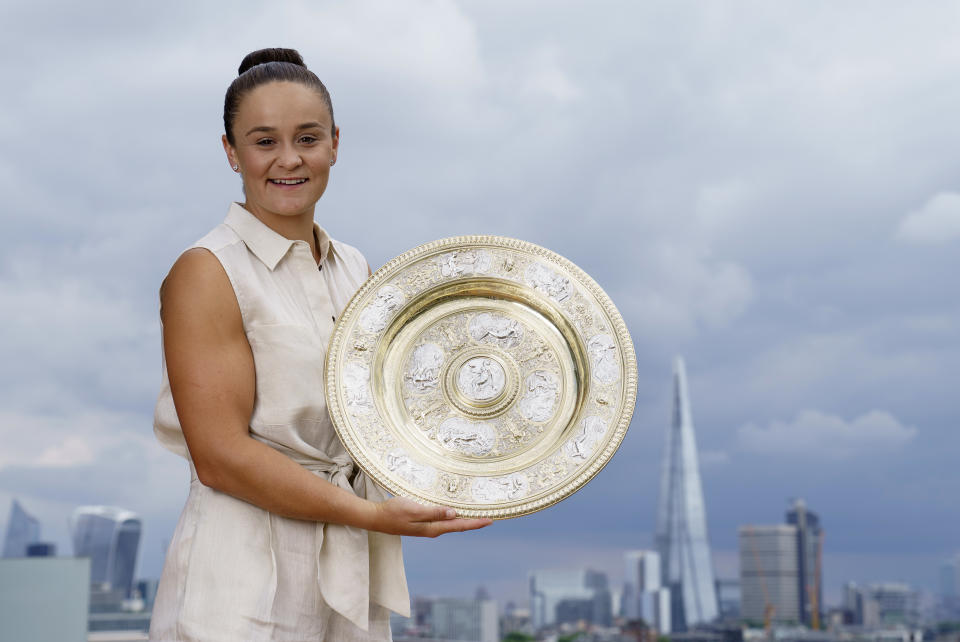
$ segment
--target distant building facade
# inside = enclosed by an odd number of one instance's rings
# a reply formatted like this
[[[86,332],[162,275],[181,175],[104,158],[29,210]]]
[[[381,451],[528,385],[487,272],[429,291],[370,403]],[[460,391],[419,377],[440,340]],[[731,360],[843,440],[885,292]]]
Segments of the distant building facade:
[[[671,625],[673,631],[685,631],[696,625],[712,622],[718,616],[718,605],[715,587],[713,567],[707,531],[706,514],[684,362],[680,357],[675,362],[672,421],[668,432],[663,461],[656,531],[656,545],[661,558],[663,584],[670,589],[671,605]]]
[[[612,599],[608,584],[607,576],[601,572],[589,570],[541,570],[530,573],[530,616],[534,631],[566,623],[573,623],[583,620],[599,626],[609,626],[612,621]]]
[[[496,602],[488,597],[469,598],[430,598],[418,597],[412,602],[412,618],[391,617],[391,628],[396,639],[431,639],[449,641],[498,642],[500,638],[499,623]]]
[[[639,550],[625,552],[625,579],[621,601],[620,613],[628,621],[641,620],[660,634],[671,633],[671,605],[670,590],[662,585],[661,576],[661,561],[658,551]]]
[[[15,641],[37,640],[63,642],[86,642],[88,638],[88,607],[90,588],[90,560],[86,558],[38,557],[0,560],[0,639]]]
[[[15,498],[12,503],[3,546],[3,558],[14,558],[27,557],[27,547],[36,542],[40,539],[40,525],[38,520],[27,512]]]
[[[501,638],[511,633],[533,634],[529,608],[519,608],[514,602],[510,601],[505,605],[503,614],[500,619],[500,626]]]
[[[739,579],[720,579],[718,578],[716,582],[716,589],[721,619],[730,620],[736,620],[740,619],[741,599],[741,585]]]
[[[822,587],[822,579],[820,571],[823,535],[817,514],[807,510],[804,499],[796,499],[786,515],[786,522],[797,529],[797,542],[799,609],[803,623],[810,625],[819,621],[823,610]]]
[[[741,618],[764,623],[768,617],[773,622],[805,624],[809,626],[820,623],[823,610],[821,565],[823,536],[818,516],[807,509],[803,499],[797,499],[786,513],[786,524],[742,526],[739,530],[741,605]]]
[[[496,602],[490,599],[471,599],[439,598],[432,601],[431,616],[431,625],[433,637],[446,640],[466,640],[480,642],[499,642],[499,625]]]
[[[85,506],[75,510],[71,522],[74,555],[91,557],[91,582],[98,592],[113,593],[122,599],[131,597],[138,551],[142,528],[142,523],[137,515],[121,508],[102,506]]]
[[[26,550],[26,557],[52,557],[56,556],[56,545],[51,542],[38,542],[40,541],[28,544]]]
[[[797,531],[796,526],[781,524],[777,525],[748,525],[739,527],[739,546],[741,601],[740,612],[742,618],[756,622],[765,622],[768,617],[771,621],[785,623],[800,623],[799,575],[797,547]]]
[[[916,626],[920,624],[920,598],[918,592],[908,585],[896,582],[873,583],[862,587],[854,583],[847,583],[844,588],[844,608],[849,613],[852,624],[871,629],[895,626]]]
[[[960,552],[941,564],[939,577],[940,591],[939,617],[945,620],[960,619]]]

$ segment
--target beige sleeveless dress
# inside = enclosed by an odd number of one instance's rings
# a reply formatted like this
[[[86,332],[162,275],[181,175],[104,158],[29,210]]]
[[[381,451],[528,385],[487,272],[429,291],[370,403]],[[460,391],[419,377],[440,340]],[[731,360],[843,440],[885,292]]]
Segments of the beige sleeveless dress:
[[[400,538],[340,525],[286,519],[200,484],[191,461],[190,493],[168,550],[152,616],[150,640],[219,642],[390,640],[389,610],[409,616],[409,601],[400,548]],[[323,361],[335,318],[367,276],[367,263],[357,249],[330,239],[318,225],[321,259],[319,271],[307,242],[284,239],[235,202],[223,222],[195,245],[213,252],[223,266],[236,294],[256,367],[256,396],[249,428],[252,437],[274,448],[333,483],[377,502],[385,494],[355,467],[334,431],[324,400]],[[190,460],[172,399],[164,363],[162,388],[155,411],[155,433],[162,446]]]

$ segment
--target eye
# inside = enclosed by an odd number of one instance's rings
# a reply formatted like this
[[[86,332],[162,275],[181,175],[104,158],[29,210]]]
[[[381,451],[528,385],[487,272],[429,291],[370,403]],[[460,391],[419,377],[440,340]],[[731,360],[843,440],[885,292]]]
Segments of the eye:
[[[300,137],[299,141],[300,143],[309,145],[315,143],[318,139],[311,135],[305,135]]]
[[[274,140],[270,138],[262,138],[256,141],[256,145],[261,146],[268,146],[273,144]]]

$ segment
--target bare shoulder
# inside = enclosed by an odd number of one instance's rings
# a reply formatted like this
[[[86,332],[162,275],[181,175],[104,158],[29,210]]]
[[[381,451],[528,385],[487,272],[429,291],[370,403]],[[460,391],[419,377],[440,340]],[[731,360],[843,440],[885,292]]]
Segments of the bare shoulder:
[[[184,252],[172,266],[160,289],[161,317],[165,323],[186,317],[203,319],[207,322],[239,320],[240,313],[238,303],[229,279],[220,262],[210,251],[203,248],[191,248]]]

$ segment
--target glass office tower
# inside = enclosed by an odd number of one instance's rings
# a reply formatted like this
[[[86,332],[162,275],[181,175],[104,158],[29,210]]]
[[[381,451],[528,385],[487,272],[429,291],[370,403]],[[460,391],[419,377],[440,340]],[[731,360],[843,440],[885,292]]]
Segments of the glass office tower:
[[[91,583],[104,591],[116,591],[128,598],[132,592],[137,555],[142,527],[141,521],[137,515],[121,508],[102,506],[84,506],[74,512],[71,526],[74,551],[74,556],[87,556],[91,558]]]
[[[685,631],[698,624],[711,622],[718,616],[718,607],[712,562],[707,531],[705,507],[700,477],[697,451],[687,386],[685,367],[681,357],[675,362],[672,422],[667,437],[662,468],[656,535],[656,543],[661,559],[663,583],[671,590],[671,622],[673,631]]]

